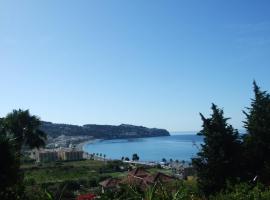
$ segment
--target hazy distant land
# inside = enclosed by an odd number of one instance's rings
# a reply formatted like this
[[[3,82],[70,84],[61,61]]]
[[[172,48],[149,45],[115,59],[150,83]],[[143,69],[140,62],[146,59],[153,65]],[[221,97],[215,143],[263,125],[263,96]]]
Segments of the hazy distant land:
[[[48,122],[42,122],[41,128],[49,137],[55,138],[61,135],[70,136],[90,136],[94,139],[117,139],[132,138],[153,137],[166,136],[170,136],[170,134],[167,130],[163,129],[153,128],[149,128],[141,126],[137,126],[125,124],[122,124],[118,126],[110,125],[105,125],[87,124],[82,126],[65,124],[59,124]]]

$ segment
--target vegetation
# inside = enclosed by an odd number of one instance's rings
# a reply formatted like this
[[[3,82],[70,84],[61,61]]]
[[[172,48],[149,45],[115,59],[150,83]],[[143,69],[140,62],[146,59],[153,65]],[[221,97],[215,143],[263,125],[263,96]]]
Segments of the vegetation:
[[[46,134],[42,131],[39,129],[41,123],[40,119],[36,116],[30,114],[28,110],[22,111],[24,110],[14,110],[14,111],[10,113],[4,118],[3,122],[3,126],[5,133],[13,138],[18,151],[22,149],[22,147],[38,148],[44,146],[45,146]]]
[[[17,199],[23,198],[24,193],[24,189],[22,185],[23,179],[23,175],[20,171],[20,163],[22,148],[28,147],[29,148],[38,148],[45,145],[45,141],[46,137],[45,133],[39,129],[40,122],[39,118],[35,116],[30,114],[28,110],[24,111],[20,110],[14,110],[13,112],[8,114],[5,118],[1,119],[0,124],[0,147],[1,153],[5,153],[1,157],[1,172],[0,170],[1,178],[0,199]]]
[[[134,161],[138,161],[139,159],[139,157],[137,153],[136,153],[132,155],[132,160]]]
[[[213,200],[269,200],[270,198],[270,188],[263,185],[262,184],[252,185],[245,183],[240,183],[242,184],[233,185],[229,185],[227,190],[225,192],[221,192],[214,196],[212,196],[208,199]]]
[[[139,200],[143,199],[146,200],[270,200],[270,188],[264,186],[260,184],[254,185],[244,183],[233,185],[227,185],[227,189],[214,195],[211,195],[207,198],[202,195],[195,184],[188,181],[178,181],[171,184],[164,184],[160,182],[144,190],[137,187],[133,187],[124,185],[116,191],[109,190],[100,196],[102,200],[109,200],[113,199],[122,200],[130,199]]]
[[[0,149],[1,153],[0,162],[0,199],[31,200],[74,199],[78,193],[94,193],[100,196],[100,199],[116,199],[173,200],[270,200],[270,156],[270,96],[266,91],[262,91],[254,81],[254,97],[249,108],[244,112],[246,119],[244,123],[247,133],[240,137],[238,131],[232,127],[224,116],[223,110],[212,104],[212,115],[208,119],[202,115],[203,127],[199,134],[204,136],[204,142],[197,156],[193,158],[192,163],[198,175],[190,180],[179,180],[169,183],[158,182],[150,187],[146,187],[122,185],[118,188],[107,190],[103,194],[98,186],[99,182],[110,177],[117,177],[125,175],[130,166],[122,161],[130,159],[122,157],[121,161],[105,161],[106,154],[97,153],[96,155],[104,158],[104,161],[87,160],[72,162],[59,162],[35,164],[21,154],[22,150],[45,146],[46,134],[40,128],[41,122],[39,118],[30,114],[28,110],[15,110],[4,118],[0,118]],[[127,125],[120,125],[131,133],[134,127]],[[139,160],[139,156],[135,153],[131,160]],[[148,170],[153,173],[162,169],[152,168]],[[87,130],[93,130],[90,124]],[[170,172],[163,170],[166,174]]]
[[[11,187],[17,184],[20,179],[19,166],[19,157],[15,150],[15,146],[14,143],[11,138],[8,138],[4,136],[3,132],[1,132],[0,135],[0,150],[1,154],[0,159],[0,181],[0,194],[1,196],[1,192],[6,190],[6,189]]]
[[[193,164],[197,172],[198,178],[198,187],[200,188],[204,195],[208,196],[227,189],[227,182],[233,184],[237,182],[253,182],[257,181],[262,183],[265,185],[269,185],[270,175],[270,158],[269,156],[270,150],[269,146],[270,142],[270,95],[265,91],[261,91],[254,81],[254,99],[252,99],[251,107],[244,113],[246,116],[246,120],[244,123],[247,133],[243,136],[242,140],[239,140],[239,134],[232,126],[227,123],[228,118],[224,118],[223,114],[223,110],[217,108],[213,103],[212,108],[213,113],[210,118],[206,119],[203,115],[201,115],[203,122],[203,130],[198,134],[204,136],[204,143],[201,147],[201,149],[196,158],[193,159]]]
[[[244,161],[244,165],[245,177],[248,179],[252,179],[256,177],[262,182],[266,184],[270,183],[270,136],[270,95],[265,91],[260,90],[255,81],[254,84],[254,99],[252,99],[251,107],[247,109],[247,113],[245,110],[244,112],[246,119],[244,123],[247,133],[243,138],[244,142],[244,155],[243,153]]]
[[[201,146],[201,149],[196,158],[193,158],[193,165],[197,171],[198,181],[199,188],[207,195],[212,194],[219,191],[225,187],[227,181],[234,181],[239,175],[239,164],[240,155],[239,153],[241,148],[240,143],[238,131],[233,128],[232,126],[227,123],[228,118],[224,118],[222,109],[217,108],[217,106],[213,104],[212,107],[212,114],[210,118],[206,118],[200,113],[203,123],[203,130],[198,134],[204,136],[204,142]]]
[[[118,126],[106,125],[86,125],[80,126],[64,124],[56,124],[49,122],[42,122],[41,127],[42,130],[48,134],[48,136],[55,137],[62,135],[73,136],[81,136],[79,135],[93,136],[94,138],[103,139],[129,138],[147,137],[162,136],[168,136],[170,135],[168,131],[163,129],[152,128],[148,128],[141,126],[136,126],[123,124]]]

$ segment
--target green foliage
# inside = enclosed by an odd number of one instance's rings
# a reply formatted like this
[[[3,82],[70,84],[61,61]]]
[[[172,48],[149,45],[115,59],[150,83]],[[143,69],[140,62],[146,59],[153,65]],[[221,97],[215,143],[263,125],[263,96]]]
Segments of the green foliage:
[[[244,156],[246,163],[245,161],[244,171],[246,172],[245,176],[249,179],[252,179],[256,176],[258,176],[260,181],[265,183],[269,183],[270,177],[270,142],[270,95],[266,91],[262,91],[257,85],[254,81],[254,98],[251,103],[251,107],[247,108],[247,112],[244,112],[246,116],[246,121],[244,122],[247,133],[244,137],[244,148],[245,152]]]
[[[37,148],[41,147],[45,145],[46,135],[44,132],[39,129],[40,127],[41,122],[39,118],[35,115],[31,115],[28,110],[23,111],[23,110],[18,109],[20,110],[13,110],[13,112],[8,114],[4,119],[3,121],[4,127],[6,134],[10,135],[15,139],[17,148],[19,152],[21,150],[24,145],[28,146],[31,148]]]
[[[6,187],[0,190],[0,199],[3,200],[27,200],[25,193],[25,186],[24,188],[23,184],[19,183],[17,184],[15,184],[9,187]]]
[[[200,113],[203,123],[203,128],[199,134],[200,135],[204,136],[204,144],[201,145],[201,150],[198,152],[197,157],[193,158],[192,162],[197,172],[198,178],[198,185],[205,195],[212,194],[221,190],[226,186],[226,180],[233,181],[239,174],[239,170],[238,161],[240,157],[239,153],[241,148],[239,138],[238,131],[233,128],[232,126],[227,123],[228,118],[224,118],[222,109],[217,108],[217,106],[213,104],[212,107],[212,114],[210,118],[206,118]]]
[[[130,186],[126,185],[122,185],[121,187],[116,190],[112,191],[113,190],[108,190],[103,194],[101,194],[101,200],[117,200],[128,200],[126,199],[139,200],[143,199],[146,200],[198,200],[202,198],[198,198],[197,191],[192,187],[188,187],[180,181],[179,183],[179,181],[172,185],[170,184],[163,184],[159,182],[151,186],[147,187],[143,189],[139,187]]]
[[[134,153],[132,156],[132,160],[134,161],[138,161],[139,159],[139,157],[137,153]]]
[[[28,110],[24,111],[20,110],[15,110],[11,113],[10,113],[4,118],[0,119],[0,150],[1,154],[0,161],[0,199],[24,199],[24,188],[22,185],[23,175],[20,171],[20,165],[22,148],[25,146],[29,146],[31,148],[37,147],[44,146],[46,137],[45,133],[39,130],[40,121],[38,117],[30,115]]]
[[[19,157],[17,152],[16,151],[14,142],[12,139],[8,138],[2,133],[0,133],[0,150],[1,154],[0,159],[0,191],[7,187],[11,187],[19,182],[21,176],[19,172]]]
[[[139,137],[162,136],[168,136],[170,135],[168,131],[163,129],[152,128],[148,128],[140,126],[127,125],[123,124],[118,126],[106,125],[93,125],[89,124],[81,126],[72,125],[64,124],[56,124],[49,122],[42,122],[42,127],[41,125],[42,130],[48,134],[49,136],[56,137],[63,135],[71,136],[82,135],[92,136],[95,138],[106,139],[129,138]],[[131,135],[129,133],[135,133]]]
[[[210,197],[210,200],[269,200],[270,198],[270,188],[266,188],[262,185],[261,184],[257,184],[255,187],[246,183],[241,183],[241,184],[230,186],[226,191]]]
[[[129,161],[130,159],[127,157],[125,157],[125,161]]]
[[[262,184],[252,185],[246,183],[227,185],[227,190],[219,192],[206,198],[198,192],[197,188],[188,184],[184,182],[178,181],[176,185],[170,186],[172,185],[158,183],[143,190],[137,187],[133,187],[124,185],[117,189],[113,190],[108,190],[103,194],[101,194],[101,200],[128,200],[126,199],[139,200],[143,199],[146,200],[207,200],[205,199],[212,200],[270,200],[270,188],[263,185]]]

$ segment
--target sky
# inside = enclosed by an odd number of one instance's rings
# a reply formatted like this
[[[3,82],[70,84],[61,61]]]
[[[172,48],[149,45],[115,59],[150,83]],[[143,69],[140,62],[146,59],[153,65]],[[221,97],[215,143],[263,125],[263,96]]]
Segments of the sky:
[[[225,117],[231,117],[230,123],[237,129],[242,129],[244,117],[242,110],[249,106],[252,96],[252,81],[256,80],[263,90],[270,90],[270,1],[266,0],[162,0],[81,0],[77,1],[59,0],[33,1],[27,0],[0,0],[0,116],[4,116],[14,109],[29,109],[31,113],[37,115],[43,120],[57,123],[78,124],[107,124],[118,125],[123,123],[168,129],[170,131],[187,131],[200,130],[202,124],[199,113],[209,116],[212,102],[224,109]]]

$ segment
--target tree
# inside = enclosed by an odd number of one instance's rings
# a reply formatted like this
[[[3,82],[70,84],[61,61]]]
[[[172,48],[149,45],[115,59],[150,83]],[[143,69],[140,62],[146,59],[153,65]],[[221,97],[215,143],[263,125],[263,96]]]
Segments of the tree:
[[[166,164],[167,162],[168,161],[164,158],[162,158],[162,162]]]
[[[125,161],[129,161],[131,160],[127,157],[125,157]]]
[[[261,182],[265,183],[269,183],[270,177],[270,115],[270,94],[265,91],[262,91],[254,80],[253,84],[254,88],[254,99],[252,99],[251,106],[244,112],[246,119],[244,122],[244,127],[246,128],[247,134],[245,134],[243,138],[244,144],[244,157],[246,161],[244,168],[247,176],[250,180],[257,176]]]
[[[203,129],[197,134],[204,136],[204,144],[201,145],[201,148],[196,157],[192,159],[193,165],[197,172],[198,178],[198,185],[202,192],[206,195],[212,194],[219,191],[224,188],[226,184],[226,180],[234,181],[239,174],[238,167],[238,161],[240,149],[241,149],[238,131],[233,128],[232,126],[227,123],[228,118],[224,118],[223,114],[223,110],[218,108],[215,104],[212,104],[212,114],[210,118],[205,118],[201,113],[200,115],[203,122]]]
[[[7,138],[3,133],[4,132],[0,131],[0,150],[1,154],[0,159],[0,191],[4,191],[4,188],[11,187],[16,184],[20,180],[19,175],[19,157],[15,150],[15,147],[14,142],[11,138]]]
[[[139,155],[138,157],[137,153],[136,153],[132,155],[132,160],[134,161],[138,161],[139,159]]]
[[[13,110],[13,112],[9,113],[3,121],[3,125],[7,135],[8,135],[14,138],[16,146],[17,151],[21,151],[21,150],[23,146],[27,146],[31,148],[37,148],[41,147],[45,145],[46,135],[44,132],[39,129],[41,124],[41,123],[40,119],[36,116],[34,115],[30,115],[29,110],[25,110],[25,111],[18,109],[20,110]]]
[[[23,177],[19,170],[20,162],[19,155],[17,151],[16,150],[15,140],[12,138],[8,137],[3,127],[3,119],[0,119],[0,150],[1,154],[0,159],[0,199],[20,199],[22,196],[23,192],[23,188],[21,184],[20,184],[22,180]]]
[[[22,183],[23,178],[23,174],[20,170],[20,161],[22,148],[27,146],[31,148],[40,147],[45,145],[46,134],[39,129],[40,123],[41,123],[38,117],[31,115],[28,110],[24,111],[20,110],[14,110],[13,112],[8,114],[5,118],[0,119],[0,150],[1,154],[0,159],[0,199],[25,199],[20,195],[24,195],[24,187]]]

